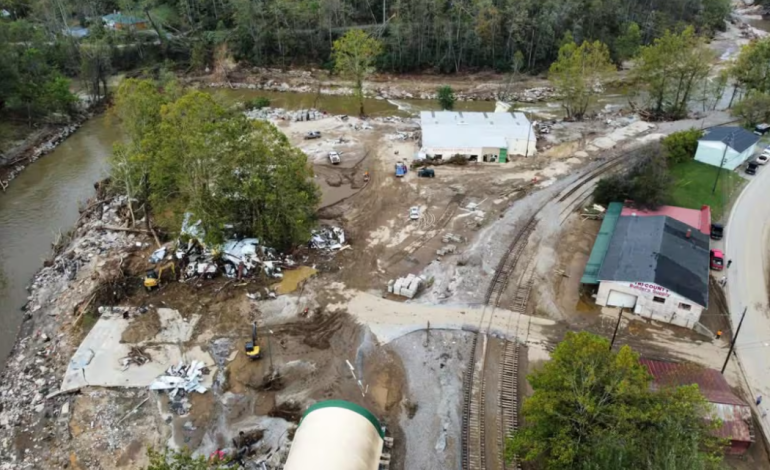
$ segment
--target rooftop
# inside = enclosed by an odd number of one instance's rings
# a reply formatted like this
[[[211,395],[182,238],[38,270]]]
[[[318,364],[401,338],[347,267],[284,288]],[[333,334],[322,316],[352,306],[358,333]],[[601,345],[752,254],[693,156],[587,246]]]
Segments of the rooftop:
[[[677,220],[708,235],[710,234],[711,214],[710,207],[706,205],[702,206],[700,210],[683,208],[674,206],[660,206],[657,210],[638,209],[630,206],[630,200],[624,204],[621,216],[637,216],[641,217],[654,216],[666,216]]]
[[[720,141],[726,144],[738,152],[741,153],[759,141],[760,137],[740,127],[733,126],[727,127],[715,127],[707,130],[704,136],[699,139],[701,141]]]
[[[751,409],[744,401],[734,394],[723,376],[716,370],[693,364],[685,364],[645,359],[640,359],[640,363],[645,366],[653,378],[653,388],[682,386],[696,384],[703,395],[712,404],[715,417],[722,420],[723,425],[716,433],[718,437],[738,441],[753,442],[751,427]]]
[[[600,230],[595,241],[583,275],[581,279],[581,283],[586,284],[598,284],[598,280],[597,276],[605,258],[618,221],[621,215],[624,206],[618,202],[614,202],[609,204],[604,216]]]
[[[135,16],[127,15],[120,13],[112,13],[102,17],[103,21],[112,22],[119,24],[133,25],[134,24],[144,23],[146,20]]]
[[[530,122],[523,113],[515,112],[504,112],[498,113],[482,112],[423,111],[420,116],[421,120],[423,146],[437,148],[455,148],[488,147],[504,148],[508,147],[507,139],[533,140],[537,138],[532,130]]]
[[[708,236],[671,217],[663,216],[633,217],[620,217],[611,240],[610,245],[597,277],[601,281],[644,282],[655,283],[676,293],[706,308],[708,300],[709,241]]]

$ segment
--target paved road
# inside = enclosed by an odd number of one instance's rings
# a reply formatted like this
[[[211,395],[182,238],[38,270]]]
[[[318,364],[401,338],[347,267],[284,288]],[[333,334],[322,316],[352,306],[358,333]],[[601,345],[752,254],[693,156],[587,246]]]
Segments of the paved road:
[[[727,260],[732,260],[732,267],[727,270],[727,295],[733,331],[737,328],[743,309],[749,308],[736,344],[736,353],[747,378],[753,398],[759,395],[763,397],[762,409],[770,411],[770,310],[768,306],[767,259],[768,228],[770,228],[770,205],[768,201],[770,182],[770,167],[763,167],[753,178],[738,198],[730,215],[726,229],[725,251]],[[770,436],[770,415],[761,418],[765,436]]]

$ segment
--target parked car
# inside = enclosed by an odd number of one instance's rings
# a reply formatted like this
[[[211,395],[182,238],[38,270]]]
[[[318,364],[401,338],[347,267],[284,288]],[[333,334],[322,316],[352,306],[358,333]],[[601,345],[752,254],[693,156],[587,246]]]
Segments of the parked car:
[[[307,140],[316,139],[321,137],[321,133],[318,131],[311,131],[307,133],[306,133],[304,137]]]
[[[764,123],[755,126],[755,128],[754,133],[758,135],[763,135],[770,131],[770,124]]]
[[[724,266],[724,255],[722,251],[713,248],[710,252],[710,268],[713,270],[719,271],[723,270]]]
[[[723,237],[724,228],[722,224],[716,223],[712,223],[711,226],[710,231],[710,235],[711,239],[717,240],[721,240]]]
[[[409,216],[411,220],[418,220],[420,217],[420,211],[419,207],[415,206],[414,206],[410,208]]]
[[[758,167],[758,164],[752,161],[753,162],[749,162],[746,168],[745,173],[751,175],[755,175],[757,171]]]
[[[757,164],[761,165],[765,165],[770,159],[770,150],[766,150],[761,154],[754,160]]]
[[[420,177],[431,177],[429,178],[435,177],[435,173],[434,169],[430,168],[422,168],[418,171],[417,176]]]
[[[337,151],[333,151],[329,152],[328,157],[330,161],[333,165],[339,164],[341,160],[340,155]]]

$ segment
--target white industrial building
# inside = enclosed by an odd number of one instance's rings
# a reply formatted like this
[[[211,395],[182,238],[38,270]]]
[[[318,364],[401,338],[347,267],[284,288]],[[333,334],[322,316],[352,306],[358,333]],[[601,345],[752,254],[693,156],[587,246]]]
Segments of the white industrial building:
[[[522,112],[503,112],[497,113],[473,112],[425,111],[421,115],[422,147],[416,158],[448,159],[456,155],[462,155],[473,161],[506,162],[513,156],[534,156],[536,152],[536,135],[531,123]]]
[[[308,408],[302,419],[294,437],[287,460],[283,470],[379,470],[384,442],[384,432],[377,418],[366,409],[353,403],[341,400],[330,400],[317,403]]]
[[[690,328],[694,327],[708,303],[709,254],[709,237],[699,230],[671,217],[663,216],[651,216],[647,217],[625,216],[618,219],[607,251],[597,275],[599,287],[595,303],[602,306],[622,307],[642,317]]]

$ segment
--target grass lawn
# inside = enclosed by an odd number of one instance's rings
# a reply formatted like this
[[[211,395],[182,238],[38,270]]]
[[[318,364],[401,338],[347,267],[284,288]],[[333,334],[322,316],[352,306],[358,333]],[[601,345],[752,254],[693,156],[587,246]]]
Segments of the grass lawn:
[[[705,204],[710,206],[712,210],[712,219],[717,221],[721,218],[730,199],[741,187],[746,181],[735,172],[723,169],[719,178],[716,192],[712,194],[715,179],[719,168],[692,160],[686,163],[675,166],[669,169],[675,180],[670,204],[687,208],[698,209]],[[735,171],[741,171],[741,167]]]

